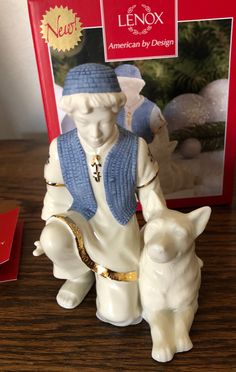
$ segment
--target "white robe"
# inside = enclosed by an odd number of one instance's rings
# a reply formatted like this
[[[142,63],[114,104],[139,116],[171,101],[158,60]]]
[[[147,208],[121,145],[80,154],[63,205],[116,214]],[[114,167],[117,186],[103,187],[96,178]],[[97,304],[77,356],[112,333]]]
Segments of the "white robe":
[[[95,215],[87,222],[90,226],[94,238],[84,237],[86,241],[86,249],[91,258],[97,263],[112,270],[120,272],[134,271],[138,269],[140,253],[140,239],[139,228],[136,216],[135,214],[126,225],[119,224],[112,214],[106,201],[103,179],[103,167],[107,155],[112,147],[118,139],[119,133],[117,128],[113,136],[104,145],[99,148],[95,149],[90,148],[80,136],[80,141],[86,155],[91,185],[97,202],[97,210]],[[139,138],[138,147],[137,172],[137,186],[143,186],[153,179],[152,183],[146,187],[140,188],[139,194],[139,198],[142,204],[144,216],[148,217],[149,210],[147,206],[148,190],[154,189],[165,204],[159,184],[158,177],[154,178],[158,171],[158,165],[150,157],[147,145],[143,139]],[[42,216],[43,220],[48,220],[52,215],[66,213],[76,223],[80,226],[81,217],[78,212],[69,211],[73,199],[66,187],[56,187],[48,185],[43,207]],[[57,148],[57,138],[50,144],[50,154],[49,161],[45,166],[45,177],[46,181],[62,184],[64,183],[61,170]],[[102,167],[100,169],[101,177],[100,182],[96,182],[93,176],[94,168],[91,166],[93,155],[100,155]]]

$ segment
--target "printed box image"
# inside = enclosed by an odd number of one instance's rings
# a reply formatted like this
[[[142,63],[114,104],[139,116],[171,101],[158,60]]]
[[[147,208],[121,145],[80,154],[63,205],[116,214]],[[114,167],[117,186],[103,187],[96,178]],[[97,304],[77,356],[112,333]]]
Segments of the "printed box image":
[[[93,12],[89,12],[84,1],[34,1],[28,0],[31,23],[49,137],[50,141],[57,136],[74,128],[75,124],[59,107],[65,76],[70,69],[78,65],[89,62],[107,64],[116,70],[121,88],[127,96],[127,103],[117,116],[117,124],[136,133],[147,141],[151,156],[158,161],[160,182],[169,206],[175,208],[206,204],[230,203],[232,195],[236,137],[233,128],[236,112],[231,100],[234,94],[236,77],[232,67],[235,56],[233,45],[236,39],[233,30],[234,14],[230,6],[212,10],[201,1],[198,9],[188,9],[183,0],[170,2],[168,10],[164,7],[163,2],[146,1],[141,7],[126,1],[116,8],[112,1],[91,1]],[[169,25],[167,34],[163,25]],[[118,27],[123,30],[117,37]],[[109,10],[114,10],[109,18]]]

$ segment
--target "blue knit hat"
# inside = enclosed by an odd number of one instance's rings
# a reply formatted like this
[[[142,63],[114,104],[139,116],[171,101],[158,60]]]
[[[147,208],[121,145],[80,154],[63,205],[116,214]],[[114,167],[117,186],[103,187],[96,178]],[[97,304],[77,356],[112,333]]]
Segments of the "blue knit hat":
[[[63,96],[75,94],[80,93],[109,93],[121,92],[117,77],[113,69],[105,65],[93,63],[87,63],[78,66],[69,70],[64,83]]]
[[[142,79],[142,77],[139,70],[136,66],[129,64],[123,64],[119,66],[115,69],[115,72],[118,77],[128,77],[133,78]]]

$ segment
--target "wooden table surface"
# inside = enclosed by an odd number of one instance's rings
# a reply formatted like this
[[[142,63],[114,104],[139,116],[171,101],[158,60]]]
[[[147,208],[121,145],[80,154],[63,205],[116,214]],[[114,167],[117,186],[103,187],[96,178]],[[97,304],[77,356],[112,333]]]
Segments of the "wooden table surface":
[[[121,328],[102,323],[95,316],[95,292],[94,288],[79,307],[73,310],[66,310],[59,307],[54,299],[62,282],[52,277],[52,265],[44,255],[36,258],[32,254],[34,241],[38,239],[44,224],[40,219],[40,215],[45,188],[43,177],[43,167],[47,158],[48,148],[47,141],[0,141],[0,198],[6,200],[16,199],[21,208],[21,218],[25,221],[22,257],[18,282],[0,283],[0,371],[69,371],[177,371],[236,371],[236,227],[236,198],[231,206],[213,206],[213,214],[205,232],[197,241],[197,252],[204,262],[202,285],[200,293],[200,306],[191,331],[191,336],[194,346],[192,350],[186,353],[177,354],[172,362],[165,364],[158,363],[151,359],[151,340],[148,326],[144,321],[139,325]],[[139,215],[140,224],[144,223]]]

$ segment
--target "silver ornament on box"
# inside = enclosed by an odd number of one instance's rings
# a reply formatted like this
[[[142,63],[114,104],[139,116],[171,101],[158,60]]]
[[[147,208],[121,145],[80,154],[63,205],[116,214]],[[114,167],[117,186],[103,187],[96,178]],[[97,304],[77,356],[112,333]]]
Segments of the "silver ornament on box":
[[[170,133],[176,130],[186,127],[194,125],[201,125],[209,121],[209,116],[208,105],[203,97],[197,94],[190,93],[186,93],[176,97],[167,104],[163,112],[163,114],[168,123],[168,128]]]
[[[202,149],[201,144],[199,140],[195,138],[189,138],[182,142],[182,143],[179,150],[182,156],[187,159],[191,159],[194,158],[200,154]]]
[[[228,86],[229,84],[228,79],[219,79],[214,81],[213,81],[201,90],[200,94],[206,101],[207,106],[208,104],[209,117],[208,121],[210,122],[225,121],[226,119],[227,110],[228,102]]]

